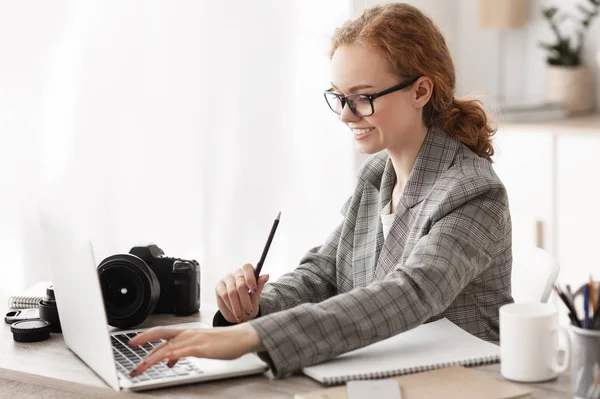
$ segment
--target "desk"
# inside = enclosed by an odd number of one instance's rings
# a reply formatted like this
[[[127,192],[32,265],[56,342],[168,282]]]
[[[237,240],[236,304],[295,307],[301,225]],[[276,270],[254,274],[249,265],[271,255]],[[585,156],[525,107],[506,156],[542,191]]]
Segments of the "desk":
[[[9,326],[2,321],[3,325],[0,329],[0,398],[33,398],[42,397],[50,399],[93,398],[188,398],[207,397],[230,398],[291,398],[296,393],[307,392],[323,388],[319,383],[301,375],[295,375],[287,379],[275,380],[270,372],[260,375],[223,380],[169,388],[139,393],[124,392],[118,393],[112,390],[66,347],[61,334],[52,334],[49,340],[36,343],[17,343],[13,341]],[[160,325],[194,322],[212,323],[215,305],[203,305],[200,313],[185,317],[177,317],[169,315],[153,315],[139,328],[145,328]],[[557,399],[569,397],[570,379],[566,373],[554,381],[526,386],[534,392],[533,398]],[[494,378],[501,379],[499,372],[499,364],[477,367]],[[5,298],[0,298],[0,310],[3,316],[7,310]]]

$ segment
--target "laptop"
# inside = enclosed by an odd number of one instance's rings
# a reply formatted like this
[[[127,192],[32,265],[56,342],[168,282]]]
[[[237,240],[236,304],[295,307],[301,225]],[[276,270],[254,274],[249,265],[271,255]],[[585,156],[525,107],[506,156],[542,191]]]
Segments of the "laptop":
[[[225,360],[203,359],[192,357],[180,359],[173,368],[166,367],[166,361],[157,364],[133,379],[128,375],[154,347],[161,344],[161,340],[151,342],[135,348],[129,347],[126,342],[144,329],[120,331],[108,326],[101,290],[90,240],[78,233],[70,226],[51,214],[40,209],[40,220],[49,258],[51,274],[64,340],[68,348],[72,351],[89,367],[112,388],[117,391],[124,390],[139,391],[165,387],[263,373],[269,368],[256,354],[247,354],[235,360]],[[185,328],[211,328],[200,323],[189,323],[175,326]]]

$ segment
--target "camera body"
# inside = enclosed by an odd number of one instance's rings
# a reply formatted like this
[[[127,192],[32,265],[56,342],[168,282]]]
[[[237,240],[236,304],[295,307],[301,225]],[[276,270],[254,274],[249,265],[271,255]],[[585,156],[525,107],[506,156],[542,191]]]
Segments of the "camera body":
[[[152,313],[174,313],[178,316],[184,316],[198,311],[200,306],[200,268],[199,263],[195,260],[186,260],[179,258],[167,257],[161,249],[155,244],[150,244],[143,246],[136,246],[131,249],[129,253],[142,259],[156,275],[160,286],[160,295],[155,309]]]
[[[198,311],[200,306],[200,266],[197,261],[171,257],[166,256],[162,250],[155,244],[133,246],[128,254],[121,254],[113,255],[103,260],[97,269],[104,300],[108,323],[113,326],[121,328],[128,328],[136,326],[142,323],[150,313],[173,313],[178,316],[183,316]]]

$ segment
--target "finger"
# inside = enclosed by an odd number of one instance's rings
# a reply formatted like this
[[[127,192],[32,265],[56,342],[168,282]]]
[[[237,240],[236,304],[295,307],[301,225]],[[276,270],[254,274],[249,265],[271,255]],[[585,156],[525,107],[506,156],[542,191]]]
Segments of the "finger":
[[[170,328],[162,327],[155,327],[138,335],[127,342],[131,346],[136,346],[152,341],[159,339],[169,340],[173,338],[178,335],[182,331],[179,329]]]
[[[222,281],[220,281],[216,288],[217,296],[217,305],[223,316],[226,320],[232,323],[236,323],[236,319],[234,314],[229,303],[229,299],[227,293],[227,289],[225,283]]]
[[[215,290],[217,298],[218,299],[220,298],[225,306],[226,306],[228,311],[232,314],[232,309],[227,296],[227,288],[225,283],[222,279],[217,285]]]
[[[202,357],[202,356],[198,347],[196,346],[187,346],[189,347],[184,347],[170,351],[167,355],[170,360],[177,360],[186,357],[194,356],[198,357]]]
[[[260,297],[264,287],[270,276],[267,274],[268,275],[263,275],[259,277],[258,282],[258,286],[257,291],[255,295],[252,295],[252,299],[253,309],[257,307],[259,307],[258,306],[260,302]]]
[[[165,347],[169,342],[170,341],[166,341],[155,347],[145,356],[147,357],[155,353],[160,350],[164,349]],[[179,336],[172,339],[171,340],[171,345],[174,341],[175,339],[176,341]]]
[[[177,363],[179,359],[170,359],[169,354],[166,354],[167,358],[169,359],[167,363],[167,367],[171,368]]]
[[[221,313],[226,320],[231,323],[235,323],[236,321],[235,316],[224,303],[224,301],[219,297],[217,297],[217,303],[218,307],[221,312]]]
[[[159,349],[153,353],[146,356],[142,362],[129,374],[133,377],[141,374],[154,365],[168,358],[170,353],[174,350],[176,350],[190,346],[194,346],[194,337],[188,337],[185,339],[180,339],[179,341],[173,340],[169,341]]]
[[[245,313],[245,318],[251,316],[253,307],[252,308],[252,303],[248,292],[249,288],[246,282],[244,275],[237,275],[235,279],[237,289],[240,300],[241,305]]]
[[[200,339],[196,335],[195,339],[180,343],[172,347],[165,355],[170,361],[172,361],[191,356],[205,358],[210,358],[226,360],[231,360],[239,358],[243,354],[237,354],[233,352],[225,354],[217,352],[211,351],[209,345],[202,345],[202,341],[206,344],[206,340]]]
[[[242,267],[242,271],[244,275],[246,283],[249,289],[254,293],[257,291],[257,284],[255,276],[255,271],[254,267],[250,264],[246,264]]]
[[[134,377],[143,373],[149,368],[167,358],[166,354],[171,352],[173,344],[170,340],[163,345],[159,348],[146,356],[141,363],[136,366],[135,369],[130,372],[130,376]]]
[[[185,345],[194,338],[194,330],[179,330],[182,332],[174,338],[153,349],[143,360],[140,364],[137,365],[135,369],[131,371],[130,375],[135,376],[140,374],[157,363],[166,358],[166,354],[170,352],[174,348],[179,348],[183,345]]]
[[[239,296],[237,290],[236,284],[232,275],[228,275],[224,280],[227,290],[227,296],[232,311],[238,323],[242,321],[242,311]]]
[[[261,275],[258,280],[258,283],[257,292],[260,296],[260,294],[264,288],[264,287],[269,280],[270,276],[271,275],[267,274],[265,275]]]
[[[141,374],[154,365],[164,359],[166,353],[170,353],[170,342],[166,342],[154,351],[146,356],[141,363],[140,363],[130,372],[130,376],[134,377]]]

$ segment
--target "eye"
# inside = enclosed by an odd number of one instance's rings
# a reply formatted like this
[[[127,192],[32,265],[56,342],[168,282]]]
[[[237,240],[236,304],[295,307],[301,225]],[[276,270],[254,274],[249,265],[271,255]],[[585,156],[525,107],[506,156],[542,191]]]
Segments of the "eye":
[[[355,94],[348,97],[349,101],[350,101],[357,105],[370,104],[369,98],[364,95],[359,94]]]

